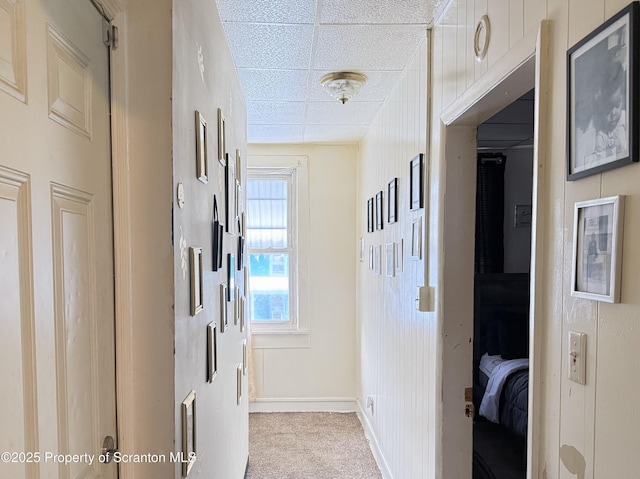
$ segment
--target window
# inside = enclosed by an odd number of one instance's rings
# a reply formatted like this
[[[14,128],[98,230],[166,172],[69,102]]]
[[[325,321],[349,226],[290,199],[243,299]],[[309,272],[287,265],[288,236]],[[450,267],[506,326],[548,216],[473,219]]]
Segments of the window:
[[[306,181],[306,157],[248,157],[248,165],[246,189],[246,238],[249,273],[249,314],[253,335],[266,334],[262,342],[257,337],[253,345],[260,348],[259,344],[270,343],[264,347],[304,347],[308,341],[308,315],[299,313],[305,306],[304,281],[300,282],[301,270],[305,269],[306,261],[300,261],[306,250],[308,219],[299,218],[300,207],[308,205]],[[302,342],[291,339],[291,335],[306,335]]]

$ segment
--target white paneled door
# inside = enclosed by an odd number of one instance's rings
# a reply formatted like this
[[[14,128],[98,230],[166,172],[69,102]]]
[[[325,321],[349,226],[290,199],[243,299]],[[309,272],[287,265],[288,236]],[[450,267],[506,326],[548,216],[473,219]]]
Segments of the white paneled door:
[[[0,478],[35,478],[116,478],[117,465],[100,463],[99,456],[105,435],[115,437],[115,402],[113,252],[108,74],[108,51],[102,40],[102,19],[89,0],[0,0],[0,454]]]

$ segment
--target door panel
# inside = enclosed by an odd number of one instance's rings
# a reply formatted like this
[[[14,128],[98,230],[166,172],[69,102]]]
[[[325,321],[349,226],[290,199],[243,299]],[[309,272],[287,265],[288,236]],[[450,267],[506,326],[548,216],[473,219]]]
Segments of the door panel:
[[[117,466],[97,462],[104,435],[115,436],[115,388],[112,202],[109,121],[108,52],[102,41],[102,19],[88,0],[0,0],[0,292],[0,377],[7,386],[0,389],[0,448],[6,451],[96,455],[95,460],[64,464],[43,460],[30,466],[0,463],[0,477],[25,478],[116,478]]]

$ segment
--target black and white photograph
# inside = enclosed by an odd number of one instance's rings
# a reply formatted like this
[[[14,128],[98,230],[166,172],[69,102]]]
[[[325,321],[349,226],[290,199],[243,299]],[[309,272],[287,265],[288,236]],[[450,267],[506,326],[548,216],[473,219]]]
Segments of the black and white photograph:
[[[374,200],[375,199],[371,198],[367,201],[367,232],[373,232],[374,230]]]
[[[395,178],[388,183],[388,211],[387,220],[388,224],[392,224],[397,222],[398,183],[398,178]]]
[[[383,192],[381,191],[376,194],[375,201],[375,230],[382,230],[384,226],[384,211]]]
[[[424,158],[424,154],[417,154],[410,162],[410,209],[413,210],[423,208],[424,204],[423,168]]]
[[[607,198],[578,202],[575,206],[574,231],[574,242],[572,296],[607,302],[619,302],[619,284],[621,261],[621,252],[624,209],[624,196],[616,196]]]
[[[638,4],[632,3],[575,45],[567,53],[567,180],[574,180],[637,161],[638,141],[637,127],[638,121],[638,66],[636,61],[638,36],[635,32]]]

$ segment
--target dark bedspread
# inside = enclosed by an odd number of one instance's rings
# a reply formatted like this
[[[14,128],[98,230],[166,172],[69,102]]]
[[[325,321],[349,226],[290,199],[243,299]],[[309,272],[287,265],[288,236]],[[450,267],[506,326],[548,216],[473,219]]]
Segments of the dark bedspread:
[[[516,372],[510,375],[503,388],[500,404],[500,423],[505,427],[513,432],[517,435],[523,438],[527,438],[528,414],[528,383],[529,369]]]

